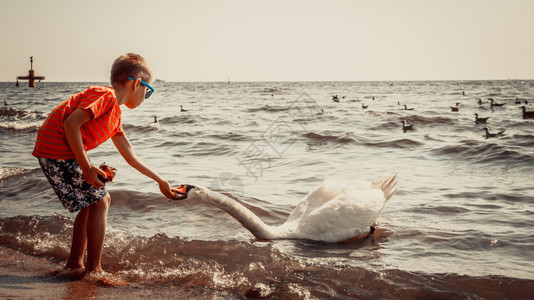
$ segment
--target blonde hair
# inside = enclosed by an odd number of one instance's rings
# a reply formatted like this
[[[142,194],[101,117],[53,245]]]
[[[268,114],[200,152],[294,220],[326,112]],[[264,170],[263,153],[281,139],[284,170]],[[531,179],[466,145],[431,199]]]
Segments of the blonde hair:
[[[132,53],[128,53],[118,57],[114,62],[111,68],[111,74],[110,79],[112,86],[119,84],[123,84],[127,82],[129,77],[140,78],[149,84],[151,82],[153,77],[152,72],[149,67],[145,59],[141,56],[137,54]]]

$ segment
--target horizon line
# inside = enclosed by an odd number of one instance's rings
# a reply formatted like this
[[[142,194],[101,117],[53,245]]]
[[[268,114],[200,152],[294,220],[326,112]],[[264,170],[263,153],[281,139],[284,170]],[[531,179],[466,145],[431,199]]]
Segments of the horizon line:
[[[259,83],[264,82],[264,83],[279,82],[350,82],[429,82],[452,81],[533,81],[534,79],[517,78],[499,79],[400,79],[378,80],[277,80],[242,80],[230,81],[226,80],[222,81],[210,80],[201,81],[197,80],[185,81],[170,81],[157,78],[152,83],[158,82],[167,83],[230,83],[250,83],[255,82]],[[89,80],[73,81],[64,81],[46,80],[39,83],[87,83],[111,83],[108,81]],[[0,81],[0,83],[16,83],[17,79],[13,81]],[[19,82],[20,83],[25,83],[25,81]]]

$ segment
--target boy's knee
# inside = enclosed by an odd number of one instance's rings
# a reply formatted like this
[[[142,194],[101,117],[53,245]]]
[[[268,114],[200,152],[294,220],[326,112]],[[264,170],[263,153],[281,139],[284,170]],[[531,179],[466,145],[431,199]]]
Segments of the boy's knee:
[[[106,211],[109,207],[111,202],[111,198],[108,192],[105,196],[98,201],[92,204],[93,207],[95,207],[95,209],[106,209]]]
[[[110,205],[111,201],[111,197],[109,193],[108,193],[101,199],[104,200],[107,202],[108,206]]]

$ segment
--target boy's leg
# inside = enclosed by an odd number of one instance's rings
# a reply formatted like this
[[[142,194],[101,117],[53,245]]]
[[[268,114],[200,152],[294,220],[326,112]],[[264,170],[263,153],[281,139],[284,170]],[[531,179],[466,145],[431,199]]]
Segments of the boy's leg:
[[[99,272],[103,272],[101,265],[101,258],[106,229],[107,215],[111,200],[109,193],[101,199],[88,207],[89,211],[87,221],[86,231],[87,239],[87,257],[86,272],[90,272],[94,271]]]
[[[67,263],[66,268],[71,269],[84,268],[84,257],[87,244],[87,222],[89,214],[89,207],[86,207],[79,212],[75,219],[73,229],[73,233],[71,249],[69,259]]]

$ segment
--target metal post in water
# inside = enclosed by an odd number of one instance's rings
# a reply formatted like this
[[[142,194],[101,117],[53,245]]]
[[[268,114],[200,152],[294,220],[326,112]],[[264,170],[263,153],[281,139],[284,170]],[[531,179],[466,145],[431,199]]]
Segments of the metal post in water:
[[[29,82],[29,87],[35,87],[35,80],[39,80],[40,81],[45,79],[45,76],[35,76],[35,73],[33,69],[33,56],[31,56],[30,59],[31,67],[29,71],[28,76],[17,76],[17,81],[16,85],[18,88],[19,84],[18,81],[21,80],[28,80]]]

